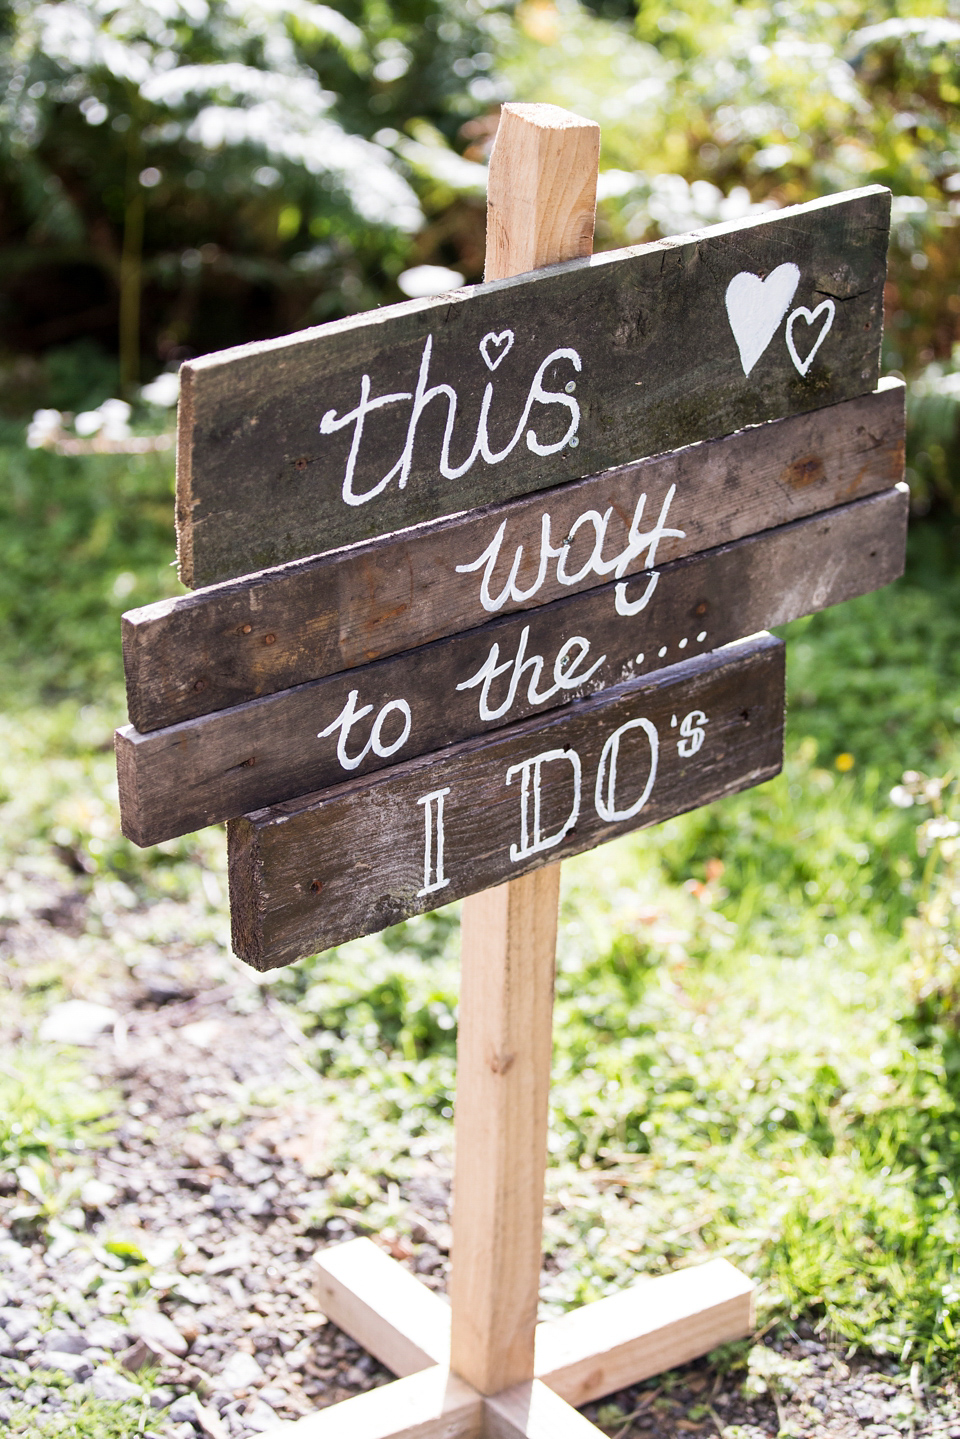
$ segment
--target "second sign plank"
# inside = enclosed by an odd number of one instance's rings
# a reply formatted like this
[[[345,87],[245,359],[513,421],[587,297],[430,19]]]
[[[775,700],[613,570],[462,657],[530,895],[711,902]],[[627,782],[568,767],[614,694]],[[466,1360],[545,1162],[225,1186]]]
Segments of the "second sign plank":
[[[402,655],[146,735],[128,726],[116,732],[123,831],[138,844],[147,845],[432,751],[547,710],[889,583],[901,573],[908,500],[905,490],[895,489],[671,564],[631,582],[628,596],[648,602],[634,614],[617,612],[617,582],[502,619]]]
[[[757,636],[583,701],[565,711],[512,726],[498,735],[459,745],[327,792],[245,816],[228,825],[233,944],[237,954],[259,970],[269,969],[394,923],[767,780],[782,767],[785,647],[771,636]]]
[[[672,561],[894,486],[904,475],[904,386],[886,379],[874,393],[670,452],[530,497],[514,500],[128,612],[123,618],[123,647],[130,721],[145,733],[387,657],[482,624],[493,615],[528,609]]]

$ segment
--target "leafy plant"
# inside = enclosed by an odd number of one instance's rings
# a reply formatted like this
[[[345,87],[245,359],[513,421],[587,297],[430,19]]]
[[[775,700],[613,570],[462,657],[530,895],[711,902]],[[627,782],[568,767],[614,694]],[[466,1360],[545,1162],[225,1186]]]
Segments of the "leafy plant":
[[[58,1161],[60,1156],[78,1153],[101,1140],[109,1125],[106,1119],[116,1099],[111,1093],[91,1088],[81,1066],[74,1061],[52,1056],[48,1051],[19,1047],[0,1068],[0,1168],[11,1173],[38,1160],[42,1166]]]
[[[13,32],[0,55],[0,183],[6,199],[1,230],[7,345],[29,351],[88,336],[111,348],[117,332],[122,386],[136,381],[144,335],[151,336],[149,367],[375,304],[402,268],[424,214],[391,144],[411,115],[434,126],[458,122],[478,108],[462,78],[465,56],[479,77],[492,59],[480,33],[478,16],[458,0],[399,0],[366,13],[302,0],[179,0],[163,9],[135,0],[105,6],[94,0],[16,7],[7,13]]]

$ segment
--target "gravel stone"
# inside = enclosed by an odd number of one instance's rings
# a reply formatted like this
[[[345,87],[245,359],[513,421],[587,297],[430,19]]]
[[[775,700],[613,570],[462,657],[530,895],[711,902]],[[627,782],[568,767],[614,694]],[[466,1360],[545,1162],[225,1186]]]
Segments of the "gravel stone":
[[[61,1329],[53,1329],[43,1336],[42,1348],[47,1352],[65,1353],[75,1355],[83,1354],[91,1345],[87,1335],[78,1331],[69,1331]]]
[[[188,1348],[187,1342],[177,1327],[168,1317],[158,1310],[142,1309],[132,1314],[130,1321],[130,1330],[136,1336],[146,1341],[148,1345],[159,1345],[160,1348],[180,1357],[186,1356]]]
[[[99,1317],[86,1326],[86,1334],[90,1347],[101,1348],[115,1353],[129,1346],[130,1340],[129,1331],[112,1319]]]
[[[277,1425],[279,1421],[277,1414],[271,1406],[261,1399],[258,1399],[251,1409],[244,1413],[243,1422],[247,1430],[256,1433],[263,1433]]]
[[[40,1321],[40,1313],[34,1308],[14,1309],[9,1308],[5,1310],[4,1328],[8,1339],[15,1344],[21,1341],[36,1328]]]
[[[41,1356],[38,1368],[53,1372],[62,1372],[79,1383],[94,1375],[94,1366],[85,1355],[62,1351],[45,1351]]]
[[[174,1400],[171,1405],[168,1416],[171,1422],[176,1423],[186,1422],[192,1424],[197,1417],[197,1400],[192,1392]]]
[[[263,1381],[265,1377],[264,1370],[255,1358],[241,1350],[236,1350],[228,1357],[217,1377],[219,1386],[228,1391],[235,1391],[248,1388]]]
[[[102,1366],[94,1371],[92,1381],[92,1392],[96,1398],[106,1401],[122,1401],[140,1398],[144,1392],[141,1386],[106,1366]]]
[[[41,1042],[60,1043],[83,1046],[93,1045],[104,1031],[112,1028],[120,1017],[118,1011],[106,1006],[81,1000],[70,1000],[53,1006],[40,1025],[39,1036]]]

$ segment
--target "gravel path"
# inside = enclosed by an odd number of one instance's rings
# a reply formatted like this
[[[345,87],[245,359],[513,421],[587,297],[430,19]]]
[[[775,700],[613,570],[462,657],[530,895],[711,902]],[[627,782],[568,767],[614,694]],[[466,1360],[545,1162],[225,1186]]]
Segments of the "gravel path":
[[[71,1418],[87,1395],[113,1401],[130,1426],[114,1432],[178,1439],[242,1439],[389,1380],[389,1375],[319,1312],[312,1290],[312,1254],[354,1232],[331,1208],[322,1175],[324,1119],[317,1079],[302,1056],[303,1039],[288,1009],[226,953],[215,934],[197,946],[183,937],[211,930],[196,898],[139,909],[108,884],[85,886],[64,867],[26,862],[0,880],[0,975],[8,996],[0,1038],[5,1045],[24,1037],[83,1039],[94,1081],[122,1092],[121,1118],[105,1149],[88,1152],[69,1176],[69,1198],[41,1225],[42,1200],[7,1175],[0,1199],[0,1430],[28,1436],[60,1421],[62,1433],[87,1435]],[[908,1374],[869,1358],[846,1361],[806,1330],[783,1342],[758,1344],[750,1351],[749,1372],[697,1363],[587,1408],[588,1415],[619,1439],[700,1434],[728,1439],[771,1439],[775,1436],[960,1436],[960,1409],[953,1387],[927,1393],[916,1368]],[[389,1250],[442,1292],[447,1272],[449,1175],[441,1158],[427,1157],[399,1197],[412,1215],[411,1240],[393,1240]],[[68,993],[42,1015],[33,994],[39,972],[67,976]]]

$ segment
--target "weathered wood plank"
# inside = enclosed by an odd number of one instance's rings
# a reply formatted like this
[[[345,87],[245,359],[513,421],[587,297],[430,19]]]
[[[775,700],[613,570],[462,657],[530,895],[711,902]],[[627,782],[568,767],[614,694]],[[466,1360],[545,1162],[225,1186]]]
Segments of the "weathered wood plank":
[[[651,564],[648,545],[629,545],[631,522],[644,495],[639,531],[650,532],[666,508],[664,533],[653,560],[660,564],[892,487],[902,478],[904,455],[903,383],[886,379],[875,393],[645,460],[549,491],[262,574],[131,611],[123,617],[123,642],[130,721],[142,734],[401,652],[485,622],[491,614],[480,599],[485,569],[457,571],[483,554],[504,526],[499,553],[487,587],[503,615],[602,585],[610,576],[588,564],[597,533],[586,512],[609,513],[601,560],[627,555],[620,579]],[[555,557],[537,587],[544,514],[550,515],[550,542],[558,547],[576,525],[560,577]],[[504,592],[518,547],[523,549],[512,595]]]
[[[140,845],[151,844],[271,804],[459,742],[749,634],[887,584],[902,572],[907,511],[906,492],[896,489],[663,567],[647,607],[636,615],[617,614],[617,583],[503,619],[400,656],[147,735],[126,726],[116,734],[123,833]],[[627,586],[628,603],[642,596],[651,579],[646,576]],[[352,713],[371,707],[352,727],[337,722],[352,705]],[[487,681],[481,675],[491,656],[504,671]]]
[[[258,969],[272,968],[525,873],[772,777],[782,763],[783,645],[769,636],[758,636],[577,703],[562,713],[521,723],[494,737],[477,740],[397,766],[392,770],[234,820],[227,826],[234,951]]]
[[[189,587],[212,583],[474,507],[538,491],[627,461],[866,393],[877,384],[890,193],[871,187],[754,218],[369,313],[304,332],[187,362],[181,369],[177,512],[181,577]]]

